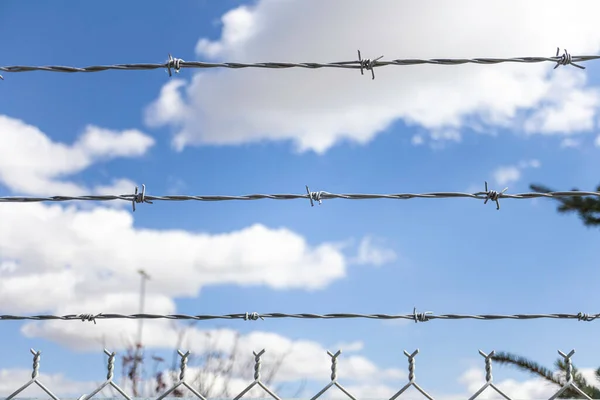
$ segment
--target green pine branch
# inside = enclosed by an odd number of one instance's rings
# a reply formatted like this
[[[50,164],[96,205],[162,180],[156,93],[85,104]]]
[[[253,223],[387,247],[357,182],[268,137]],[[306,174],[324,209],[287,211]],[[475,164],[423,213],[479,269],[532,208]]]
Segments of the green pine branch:
[[[584,197],[578,197],[556,198],[552,199],[560,203],[556,210],[560,213],[577,213],[580,218],[583,222],[585,226],[592,227],[596,227],[600,226],[600,199],[589,196]],[[552,192],[553,190],[545,186],[537,184],[531,184],[530,186],[531,190],[542,193]],[[596,191],[600,192],[600,184],[596,189]],[[575,188],[571,191],[579,191],[579,189]]]
[[[565,381],[561,377],[557,377],[555,373],[549,369],[533,361],[521,356],[506,352],[496,352],[492,359],[494,362],[501,364],[507,364],[515,367],[525,372],[527,372],[544,379],[558,386],[563,386]]]
[[[539,364],[524,357],[506,352],[500,352],[495,354],[492,358],[496,363],[513,366],[525,372],[530,373],[551,383],[561,387],[566,383],[566,365],[562,359],[557,360],[555,365],[560,372],[558,374]],[[574,366],[572,366],[573,383],[583,392],[593,399],[600,399],[600,389],[589,384],[578,369]],[[576,399],[581,396],[577,393],[569,388],[558,397],[568,399]],[[596,379],[600,382],[600,367],[595,372]]]

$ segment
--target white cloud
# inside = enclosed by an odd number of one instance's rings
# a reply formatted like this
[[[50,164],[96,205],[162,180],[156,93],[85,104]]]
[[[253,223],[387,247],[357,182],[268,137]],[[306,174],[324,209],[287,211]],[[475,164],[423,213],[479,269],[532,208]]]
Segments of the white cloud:
[[[221,40],[216,42],[212,42],[207,39],[200,39],[196,46],[196,53],[205,54],[209,57],[215,57],[225,51],[229,48],[242,45],[253,38],[260,28],[259,14],[253,12],[252,8],[245,6],[241,6],[226,13],[222,18],[223,28]]]
[[[595,140],[595,146],[600,147],[600,135],[598,135]]]
[[[106,185],[98,185],[93,188],[94,193],[98,195],[121,194],[131,194],[133,189],[137,185],[133,181],[123,178],[112,180],[110,184]],[[122,204],[122,202],[116,202],[116,204]],[[106,203],[106,205],[110,205],[112,203]]]
[[[152,138],[136,130],[115,131],[88,125],[76,141],[70,145],[53,141],[39,129],[20,120],[0,115],[0,182],[13,191],[29,195],[78,195],[101,191],[107,188],[88,189],[84,185],[64,180],[65,177],[81,172],[94,163],[118,157],[140,157],[155,143]],[[131,183],[122,179],[114,181],[110,188],[114,189],[117,184],[119,189],[124,189],[124,183]],[[130,185],[126,192],[131,193],[135,187]]]
[[[562,140],[560,146],[563,148],[576,148],[580,146],[581,145],[581,141],[576,139],[570,138],[566,138]]]
[[[419,135],[414,135],[411,139],[411,143],[416,146],[422,145],[424,142],[423,136]]]
[[[392,249],[384,247],[381,242],[367,236],[362,239],[358,247],[358,251],[356,257],[352,259],[352,262],[358,264],[366,264],[378,266],[386,264],[394,261],[397,259],[397,255]]]
[[[118,309],[123,312],[136,312],[139,277],[137,271],[144,268],[153,278],[148,284],[149,307],[154,304],[155,309],[147,308],[148,312],[174,312],[169,297],[196,296],[202,286],[219,284],[264,285],[274,289],[297,288],[311,290],[321,289],[346,275],[348,260],[337,243],[323,243],[310,246],[303,237],[285,228],[271,228],[258,224],[228,233],[212,234],[179,230],[136,229],[133,225],[133,217],[129,211],[101,207],[85,210],[57,205],[8,203],[0,207],[0,308],[7,307],[13,312],[44,312],[48,310],[58,310],[63,313],[98,312]],[[371,245],[371,239],[366,239],[358,246],[359,262],[378,265],[391,259],[391,252]],[[44,291],[45,297],[23,295]]]
[[[339,343],[334,346],[334,349],[338,350],[339,349],[343,349],[344,353],[355,352],[361,351],[364,347],[364,343],[361,341],[356,341],[352,342],[347,342],[349,343],[341,342]]]
[[[179,89],[185,86],[185,82],[174,78],[162,87],[158,100],[146,109],[145,117],[146,123],[150,126],[160,126],[168,122],[184,119],[185,115],[186,105],[180,96]]]
[[[493,174],[495,180],[498,185],[503,185],[514,182],[518,181],[521,177],[521,172],[519,168],[515,166],[501,166],[496,169]]]
[[[146,111],[146,121],[153,126],[170,125],[176,132],[172,143],[177,149],[196,144],[232,145],[269,140],[291,140],[300,151],[323,152],[344,139],[365,144],[397,120],[427,128],[436,139],[460,140],[459,128],[471,126],[485,131],[496,126],[524,129],[529,133],[571,133],[592,129],[600,98],[596,88],[586,88],[586,72],[572,67],[552,70],[553,64],[504,64],[495,65],[434,66],[430,65],[377,68],[375,81],[360,75],[357,70],[322,69],[318,70],[223,70],[198,72],[189,83],[174,79],[164,86],[157,100]],[[600,3],[589,1],[573,3],[554,1],[495,1],[483,3],[475,0],[464,0],[459,5],[439,0],[433,3],[381,1],[375,6],[359,0],[329,1],[289,1],[261,0],[250,6],[240,6],[222,15],[222,36],[216,40],[200,39],[196,47],[197,55],[216,60],[248,62],[283,61],[291,62],[349,60],[356,59],[356,48],[361,49],[364,57],[407,58],[468,58],[477,57],[552,56],[558,44],[576,54],[600,52],[600,37],[594,17],[600,10]],[[568,25],[557,31],[553,20],[578,19],[578,25]],[[374,26],[378,29],[357,29],[358,25]],[[337,18],[342,7],[345,18]]]
[[[533,160],[521,161],[515,165],[500,166],[494,170],[493,174],[496,184],[503,186],[504,185],[517,182],[521,179],[523,170],[529,168],[539,168],[542,164],[538,161],[540,160],[532,159]]]
[[[92,125],[88,125],[83,133],[76,142],[73,147],[87,155],[92,159],[102,157],[112,158],[119,157],[134,157],[143,155],[154,144],[154,140],[150,137],[136,130],[125,130],[120,132],[101,128]]]
[[[517,166],[521,169],[532,168],[540,168],[541,164],[539,160],[535,159],[531,159],[531,160],[520,161]]]
[[[539,109],[534,112],[524,123],[524,130],[528,133],[536,133],[560,135],[569,135],[594,129],[594,122],[600,101],[600,93],[597,88],[585,88],[586,76],[581,74],[573,74],[563,70],[557,70],[550,82],[551,86]]]
[[[441,141],[448,141],[461,142],[461,135],[458,130],[450,129],[446,129],[444,130],[434,130],[430,132],[431,138],[432,140]]]
[[[416,134],[411,137],[411,144],[415,146],[419,146],[424,144],[427,138],[428,140],[428,144],[430,148],[436,150],[444,148],[448,142],[460,143],[462,139],[462,135],[459,130],[453,129],[433,129],[428,132],[421,134]]]

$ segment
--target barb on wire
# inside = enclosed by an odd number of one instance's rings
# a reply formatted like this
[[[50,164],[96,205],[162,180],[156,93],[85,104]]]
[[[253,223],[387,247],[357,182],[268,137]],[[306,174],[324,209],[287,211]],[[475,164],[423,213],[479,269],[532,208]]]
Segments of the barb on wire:
[[[315,206],[313,201],[317,201],[320,206],[322,203],[321,194],[325,192],[311,192],[307,184],[306,186],[306,190],[308,198],[309,198],[311,207]]]
[[[485,204],[487,204],[488,200],[490,200],[495,201],[495,202],[497,206],[496,210],[500,210],[499,197],[503,197],[504,193],[508,190],[508,186],[500,192],[498,192],[494,190],[488,190],[488,184],[486,180],[485,185],[485,189],[486,197],[484,203]]]
[[[383,58],[383,55],[373,60],[369,59],[362,59],[360,50],[358,50],[358,60],[360,64],[360,67],[361,75],[364,75],[364,70],[371,71],[372,75],[372,80],[374,80],[375,79],[374,68],[379,60]]]
[[[575,64],[573,61],[573,57],[568,53],[566,49],[563,50],[563,55],[558,59],[556,64],[554,68],[555,69],[562,65],[564,66],[568,65],[572,65],[580,69],[585,69],[585,67],[580,65]],[[557,47],[556,56],[557,57],[559,57],[560,49],[561,48]]]
[[[429,316],[433,314],[431,311],[421,312],[423,313],[417,313],[416,307],[414,308],[413,309],[413,318],[415,323],[421,322],[425,322],[429,321]]]
[[[557,313],[547,314],[436,314],[430,312],[418,313],[415,308],[411,314],[368,314],[346,313],[315,314],[311,313],[267,313],[247,312],[234,314],[212,315],[160,314],[125,314],[111,313],[54,315],[31,315],[27,316],[11,315],[0,315],[0,321],[31,320],[93,321],[115,319],[156,319],[179,320],[235,320],[254,321],[258,320],[291,318],[292,319],[364,319],[387,320],[405,319],[417,322],[425,322],[433,320],[503,320],[568,319],[589,322],[600,318],[600,314],[586,314],[580,312],[576,314]]]
[[[486,182],[484,191],[473,193],[451,192],[436,192],[416,194],[412,193],[377,194],[339,194],[322,191],[312,192],[306,185],[306,194],[254,194],[233,196],[229,195],[180,195],[158,196],[146,195],[146,188],[144,184],[140,193],[136,186],[134,194],[110,195],[66,196],[36,197],[24,197],[10,196],[0,197],[0,203],[60,202],[71,201],[111,201],[118,200],[131,202],[134,212],[136,203],[147,203],[151,204],[155,201],[200,201],[204,202],[227,201],[276,200],[285,200],[308,199],[313,207],[316,200],[320,205],[325,200],[337,199],[352,200],[379,200],[383,199],[394,200],[405,200],[418,198],[431,199],[454,198],[467,198],[483,200],[485,205],[489,200],[496,201],[496,210],[500,210],[499,199],[522,199],[580,197],[590,196],[595,197],[600,197],[600,192],[570,191],[539,193],[535,192],[515,194],[506,194],[507,187],[501,191],[489,190]]]
[[[144,184],[142,184],[142,191],[138,193],[138,188],[136,185],[135,189],[134,196],[132,200],[132,209],[134,213],[136,210],[136,203],[146,203],[153,204],[153,202],[146,198],[145,191],[146,193],[146,189]]]
[[[178,74],[179,73],[181,68],[181,63],[185,61],[177,58],[173,58],[170,52],[168,56],[169,58],[167,62],[167,68],[169,76],[170,77],[172,76],[171,69],[172,67],[174,71],[174,72]]]
[[[150,63],[101,65],[82,67],[60,66],[53,65],[47,66],[24,66],[20,65],[8,66],[0,66],[0,71],[12,73],[38,71],[71,73],[88,72],[98,72],[112,70],[145,70],[166,69],[170,77],[172,68],[177,74],[180,69],[188,68],[197,69],[220,68],[237,69],[250,68],[273,69],[288,69],[293,68],[314,69],[329,68],[360,69],[362,75],[365,70],[370,71],[374,80],[374,68],[388,66],[406,66],[427,64],[436,65],[452,65],[473,64],[488,65],[504,63],[538,63],[547,62],[556,63],[555,67],[571,65],[581,69],[586,68],[575,63],[600,59],[600,55],[572,56],[565,50],[559,57],[559,50],[553,57],[524,57],[502,58],[481,58],[459,59],[436,58],[432,59],[397,59],[386,61],[381,60],[382,56],[375,59],[362,59],[360,52],[358,50],[358,60],[325,63],[311,62],[296,63],[288,62],[274,62],[244,63],[230,62],[214,63],[194,61],[186,61],[169,56],[168,62],[160,63]]]

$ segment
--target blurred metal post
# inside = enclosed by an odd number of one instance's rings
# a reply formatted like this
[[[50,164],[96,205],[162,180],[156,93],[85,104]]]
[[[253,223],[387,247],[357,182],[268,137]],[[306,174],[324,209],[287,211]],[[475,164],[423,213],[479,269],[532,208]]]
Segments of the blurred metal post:
[[[134,395],[139,395],[137,388],[137,384],[141,379],[141,374],[138,370],[139,363],[141,362],[142,352],[143,323],[143,319],[139,319],[138,334],[136,349],[134,359],[134,365],[133,369],[134,373],[133,382]],[[143,270],[141,269],[137,271],[141,276],[140,299],[140,309],[139,313],[144,314],[145,295],[146,281],[150,279],[150,276]]]
[[[140,269],[138,272],[141,276],[140,300],[140,309],[139,313],[142,314],[144,313],[145,291],[146,281],[150,279],[150,277],[145,271]],[[137,344],[141,347],[142,343],[143,327],[143,319],[139,319],[138,335],[138,339]]]

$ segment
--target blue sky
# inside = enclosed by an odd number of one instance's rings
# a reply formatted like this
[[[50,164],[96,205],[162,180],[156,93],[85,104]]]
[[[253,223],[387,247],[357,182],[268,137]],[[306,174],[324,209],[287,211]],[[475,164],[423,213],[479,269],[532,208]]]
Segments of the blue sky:
[[[497,190],[509,186],[509,193],[526,192],[530,183],[544,183],[558,190],[593,189],[598,183],[600,144],[597,126],[600,107],[599,64],[588,61],[586,71],[550,65],[389,67],[376,70],[376,80],[352,70],[279,71],[241,70],[183,71],[170,79],[165,70],[70,74],[45,72],[3,73],[0,91],[0,195],[127,194],[144,182],[149,194],[197,194],[304,193],[304,187],[336,193],[381,193],[483,190],[484,180]],[[503,200],[500,208],[471,199],[416,200],[404,201],[326,201],[314,207],[304,200],[206,203],[193,202],[141,204],[133,215],[128,204],[5,204],[0,207],[0,313],[8,314],[137,312],[140,267],[149,271],[147,312],[202,314],[285,312],[411,313],[413,308],[436,313],[593,313],[598,300],[597,231],[585,228],[575,216],[559,216],[552,201]],[[328,62],[353,59],[357,47],[367,56],[387,58],[551,56],[558,45],[575,54],[597,54],[600,46],[590,2],[589,21],[555,30],[557,17],[579,14],[575,6],[555,5],[530,29],[526,21],[540,9],[511,2],[517,13],[495,3],[496,13],[466,1],[445,10],[382,1],[371,6],[363,2],[236,2],[180,1],[167,7],[159,2],[3,2],[0,6],[0,65],[91,65],[121,63],[165,62],[168,53],[185,60]],[[349,344],[340,361],[340,381],[364,398],[391,395],[406,383],[406,359],[401,351],[422,350],[417,359],[417,383],[435,395],[461,397],[483,382],[483,361],[476,350],[517,352],[551,366],[559,350],[577,349],[576,365],[595,369],[599,349],[595,324],[572,321],[433,321],[425,323],[387,323],[375,320],[198,322],[194,335],[220,328],[226,344],[232,330],[242,333],[245,357],[255,350],[280,351],[273,344],[294,344],[290,365],[283,369],[281,380],[295,381],[308,375],[307,397],[327,382],[329,366],[325,350]],[[40,323],[3,322],[0,332],[0,396],[27,379],[31,347],[43,351],[42,370],[59,394],[88,390],[103,377],[102,334],[114,351],[122,351],[123,339],[134,340],[136,321],[100,322],[96,325],[78,322]],[[144,331],[150,353],[169,355],[175,345],[170,322],[147,322]],[[494,375],[510,392],[530,396],[546,394],[529,376],[498,366]],[[415,31],[411,44],[392,39]],[[461,22],[476,12],[478,18],[465,28]],[[494,24],[512,17],[511,30]],[[207,348],[196,342],[188,346],[199,351]],[[410,14],[427,21],[419,26]]]

